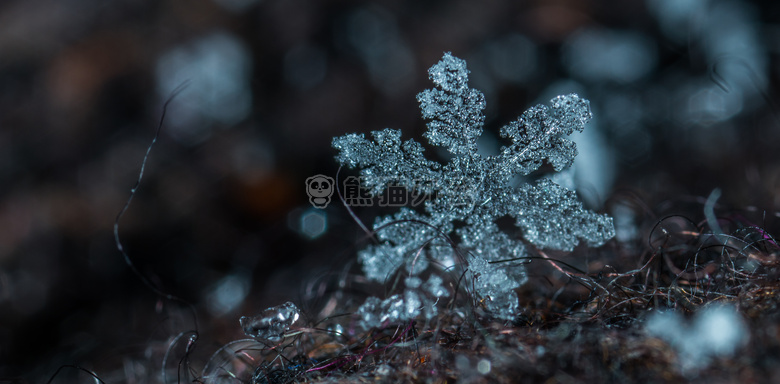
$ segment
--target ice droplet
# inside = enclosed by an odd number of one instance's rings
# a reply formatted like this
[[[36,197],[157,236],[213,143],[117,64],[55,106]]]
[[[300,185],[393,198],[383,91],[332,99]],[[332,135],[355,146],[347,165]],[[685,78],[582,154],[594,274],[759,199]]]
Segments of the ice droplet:
[[[254,338],[275,341],[279,340],[283,335],[298,319],[300,315],[298,307],[293,302],[286,302],[284,304],[266,309],[261,314],[252,317],[244,316],[240,317],[240,323],[243,330],[246,335]]]

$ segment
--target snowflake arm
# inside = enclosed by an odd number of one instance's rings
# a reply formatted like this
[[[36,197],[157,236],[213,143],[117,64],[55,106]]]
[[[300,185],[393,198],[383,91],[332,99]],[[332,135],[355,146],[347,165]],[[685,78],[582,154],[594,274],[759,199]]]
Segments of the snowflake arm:
[[[429,69],[429,77],[440,89],[427,89],[417,96],[424,118],[430,120],[427,124],[428,129],[424,136],[433,145],[444,147],[454,155],[464,155],[476,153],[477,147],[476,143],[482,132],[485,118],[483,114],[485,103],[484,95],[480,92],[467,86],[468,72],[465,61],[446,53],[440,62]]]
[[[401,144],[401,131],[388,128],[384,130],[372,132],[373,142],[366,139],[363,134],[351,134],[334,138],[332,146],[340,151],[337,157],[338,162],[351,168],[362,167],[363,185],[374,195],[380,194],[389,183],[397,183],[406,187],[415,187],[415,181],[435,179],[438,174],[436,170],[441,166],[437,163],[425,159],[422,146],[413,140],[409,140]]]
[[[531,108],[524,112],[520,118],[505,126],[500,131],[501,137],[512,139],[512,145],[503,148],[498,161],[509,177],[515,174],[526,175],[538,169],[542,164],[543,160],[547,160],[553,167],[555,171],[559,171],[570,166],[577,154],[576,143],[565,137],[576,131],[581,132],[591,117],[589,102],[575,94],[570,94],[557,97],[551,100],[551,107],[540,105]]]
[[[548,179],[541,179],[533,185],[526,185],[522,187],[514,198],[514,211],[510,214],[516,218],[516,225],[523,229],[526,240],[541,248],[554,249],[570,251],[582,240],[590,246],[600,246],[615,235],[614,227],[612,218],[606,215],[600,215],[588,210],[583,209],[581,204],[577,199],[576,193],[560,186]]]
[[[359,258],[364,266],[364,271],[369,279],[376,281],[383,281],[403,266],[411,274],[416,274],[426,269],[429,261],[424,257],[411,258],[427,245],[440,237],[440,233],[448,233],[452,231],[452,224],[448,222],[443,223],[441,228],[437,228],[428,217],[424,217],[415,211],[407,208],[402,208],[399,212],[394,215],[379,218],[375,221],[374,228],[381,243],[376,246],[370,246],[359,253]]]

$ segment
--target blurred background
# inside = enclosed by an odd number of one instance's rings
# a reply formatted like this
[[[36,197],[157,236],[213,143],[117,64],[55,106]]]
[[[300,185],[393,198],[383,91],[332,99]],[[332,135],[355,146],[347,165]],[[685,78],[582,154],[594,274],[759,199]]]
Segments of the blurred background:
[[[645,236],[633,225],[637,213],[626,204],[610,204],[612,195],[629,193],[650,207],[671,199],[699,201],[719,186],[724,205],[780,210],[780,122],[776,96],[780,70],[780,3],[727,0],[636,0],[613,2],[590,0],[391,1],[259,0],[25,0],[0,1],[0,381],[46,381],[62,364],[77,364],[117,382],[159,380],[156,369],[171,337],[195,326],[184,305],[157,297],[126,266],[114,243],[112,227],[134,184],[165,103],[179,85],[188,84],[170,103],[162,133],[145,169],[144,182],[120,225],[120,234],[137,269],[161,289],[196,306],[201,336],[197,350],[206,357],[222,344],[242,336],[237,319],[292,298],[306,311],[300,286],[353,260],[362,233],[339,203],[317,211],[308,202],[304,179],[318,173],[335,176],[337,168],[331,137],[392,127],[418,140],[425,129],[414,95],[431,85],[426,72],[447,50],[469,62],[471,86],[484,92],[487,100],[486,131],[479,145],[488,152],[500,146],[497,130],[529,107],[563,93],[576,92],[590,100],[595,118],[577,140],[580,153],[574,171],[581,196],[588,206],[615,214],[619,241]],[[367,207],[356,212],[369,224],[377,212]]]

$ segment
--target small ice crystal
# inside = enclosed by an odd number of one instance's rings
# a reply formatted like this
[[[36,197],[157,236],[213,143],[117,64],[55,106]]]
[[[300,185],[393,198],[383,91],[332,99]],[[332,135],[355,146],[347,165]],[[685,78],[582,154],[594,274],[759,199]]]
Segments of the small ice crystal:
[[[734,307],[715,305],[705,309],[696,315],[690,324],[686,323],[680,314],[673,312],[664,312],[654,313],[647,321],[645,328],[648,333],[665,341],[676,350],[682,371],[686,374],[695,374],[699,369],[706,368],[711,362],[711,358],[728,357],[733,355],[737,349],[748,341],[749,333],[745,322]]]
[[[449,292],[447,290],[443,285],[443,279],[439,276],[435,275],[431,275],[426,283],[425,282],[424,289],[433,297],[440,298],[449,296]]]
[[[250,337],[272,341],[278,341],[284,334],[298,319],[300,315],[299,310],[295,304],[291,302],[286,302],[284,304],[266,309],[261,314],[252,317],[244,316],[240,317],[240,324],[245,334]]]
[[[381,300],[375,297],[369,297],[357,311],[360,325],[365,329],[377,326],[408,321],[413,319],[420,315],[425,304],[416,290],[406,289],[403,295],[393,295],[384,300]],[[430,307],[426,305],[426,315],[431,311]]]
[[[390,186],[399,186],[430,197],[419,211],[404,206],[395,215],[377,218],[374,224],[379,243],[368,247],[357,255],[368,279],[382,282],[402,268],[411,275],[421,275],[430,265],[449,265],[453,251],[441,234],[460,238],[459,246],[469,252],[465,287],[474,287],[474,293],[491,313],[498,318],[510,320],[517,314],[518,300],[513,289],[527,280],[525,268],[515,261],[526,254],[523,241],[514,233],[501,230],[496,222],[509,216],[522,231],[524,240],[541,248],[570,251],[581,242],[593,246],[601,245],[615,235],[612,218],[584,209],[574,192],[546,178],[520,186],[514,184],[516,177],[530,175],[547,162],[556,171],[564,170],[572,164],[577,152],[575,143],[566,136],[582,130],[591,117],[589,102],[575,94],[563,95],[552,99],[550,106],[540,105],[531,108],[501,129],[499,134],[508,141],[496,155],[483,155],[477,152],[477,141],[483,132],[485,97],[480,91],[468,87],[468,73],[465,61],[446,53],[440,62],[430,68],[429,77],[436,86],[417,95],[423,118],[427,120],[427,130],[423,135],[432,145],[444,148],[454,156],[445,164],[425,159],[423,145],[413,140],[401,141],[401,131],[392,129],[372,132],[373,141],[360,134],[350,134],[334,138],[332,146],[339,151],[337,162],[352,168],[361,167],[362,185],[376,196]],[[381,316],[376,311],[395,309],[388,301],[367,302],[363,309],[363,318],[404,320],[412,315],[408,307],[403,316],[386,312]],[[426,308],[446,294],[435,281],[420,292],[416,286],[406,286],[421,293],[422,306]]]

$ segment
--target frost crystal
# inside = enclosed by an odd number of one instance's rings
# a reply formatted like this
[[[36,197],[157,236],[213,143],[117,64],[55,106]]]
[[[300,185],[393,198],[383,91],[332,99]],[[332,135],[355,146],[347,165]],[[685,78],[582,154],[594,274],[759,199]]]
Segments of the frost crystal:
[[[419,275],[433,263],[447,267],[452,266],[453,251],[440,235],[456,234],[460,241],[459,246],[467,250],[468,286],[495,317],[512,320],[517,312],[517,298],[513,289],[526,281],[525,269],[516,262],[494,262],[522,257],[525,253],[523,244],[517,235],[501,231],[495,221],[510,216],[520,229],[525,240],[541,248],[571,251],[580,241],[596,247],[614,236],[612,218],[583,209],[575,193],[546,178],[518,187],[512,185],[513,177],[529,175],[548,162],[556,172],[569,167],[577,153],[576,144],[565,136],[582,130],[591,117],[589,102],[573,93],[553,98],[550,107],[541,105],[530,108],[516,120],[501,128],[500,135],[509,141],[497,155],[485,156],[477,153],[477,140],[483,131],[485,100],[482,93],[468,87],[468,72],[465,61],[446,53],[440,62],[429,69],[429,76],[436,86],[417,95],[422,115],[428,122],[424,137],[433,145],[446,148],[454,157],[444,165],[424,158],[422,145],[412,139],[402,142],[400,130],[388,129],[372,132],[373,142],[360,133],[334,138],[333,145],[339,152],[337,159],[342,165],[361,168],[362,185],[376,196],[389,186],[401,186],[416,193],[428,195],[423,212],[404,207],[394,215],[376,219],[374,226],[380,243],[358,253],[366,276],[372,280],[383,281],[402,268],[411,276]],[[388,321],[406,320],[420,314],[420,308],[429,308],[437,298],[446,296],[441,281],[428,281],[422,290],[416,288],[420,280],[407,280],[405,295],[395,295],[383,301],[374,298],[366,302],[359,312],[365,326],[375,326]],[[435,309],[422,311],[427,314],[435,313]],[[412,298],[411,290],[419,293]]]
[[[261,314],[252,317],[242,316],[240,319],[241,326],[245,334],[250,337],[272,341],[278,341],[284,334],[298,319],[300,315],[299,310],[295,304],[291,302],[286,302],[284,304],[266,309]]]
[[[722,306],[717,305],[708,307],[696,315],[692,322],[687,323],[679,313],[670,311],[653,313],[648,319],[645,328],[648,333],[667,342],[676,350],[680,367],[684,374],[694,374],[700,369],[706,368],[714,358],[728,357],[733,356],[735,352],[749,341],[749,332],[746,323],[734,307],[726,305]]]

